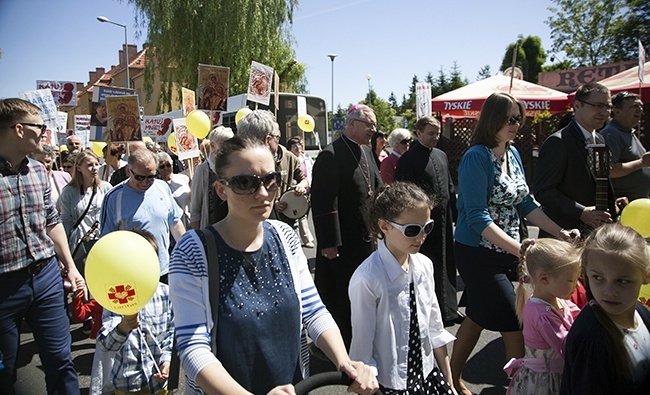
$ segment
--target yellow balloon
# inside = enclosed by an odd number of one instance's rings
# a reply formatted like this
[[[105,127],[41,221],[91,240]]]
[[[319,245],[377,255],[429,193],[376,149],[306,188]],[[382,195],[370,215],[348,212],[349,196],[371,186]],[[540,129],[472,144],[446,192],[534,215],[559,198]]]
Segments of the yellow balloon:
[[[169,149],[175,154],[177,154],[177,147],[176,143],[175,132],[172,132],[168,137],[168,141],[167,141]]]
[[[645,284],[641,286],[639,294],[638,301],[643,304],[646,308],[650,309],[650,284]],[[647,246],[648,255],[650,256],[650,246]]]
[[[142,139],[143,142],[146,143],[153,143],[153,140],[148,136],[144,136]]]
[[[646,198],[637,199],[629,203],[622,211],[620,221],[621,224],[630,227],[639,233],[642,237],[646,238],[650,237],[650,199]]]
[[[94,141],[91,146],[91,150],[99,157],[103,157],[103,149],[107,144],[104,142]]]
[[[209,132],[211,128],[211,121],[207,114],[200,110],[193,110],[187,115],[186,120],[186,126],[189,132],[194,136],[201,139],[205,138]]]
[[[313,131],[315,127],[315,122],[313,118],[313,117],[308,114],[302,114],[298,119],[298,126],[302,131],[307,132],[313,132]]]
[[[235,116],[235,123],[238,124],[241,119],[248,114],[252,113],[252,111],[251,109],[247,107],[244,107],[237,111],[237,112]]]
[[[97,241],[88,254],[85,269],[85,276],[89,291],[97,301],[101,305],[106,309],[119,314],[128,315],[133,315],[146,305],[153,295],[158,285],[160,273],[160,268],[157,255],[151,244],[143,237],[131,231],[115,231],[104,236]]]

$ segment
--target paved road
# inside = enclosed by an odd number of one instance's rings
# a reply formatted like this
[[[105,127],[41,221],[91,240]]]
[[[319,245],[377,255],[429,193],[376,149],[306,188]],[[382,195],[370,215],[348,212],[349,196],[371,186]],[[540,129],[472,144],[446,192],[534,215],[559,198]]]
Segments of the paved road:
[[[468,388],[476,394],[489,395],[504,394],[508,383],[508,379],[501,369],[505,362],[505,351],[503,343],[497,333],[484,331],[474,352],[471,356],[467,364],[464,375]],[[44,376],[33,335],[25,324],[20,337],[21,347],[19,352],[16,390],[18,395],[46,394]],[[88,394],[90,375],[95,344],[84,335],[81,330],[81,324],[74,324],[70,327],[73,341],[72,350],[73,359],[78,372],[82,395]],[[312,358],[312,374],[324,371],[334,370],[334,365]],[[312,393],[319,395],[332,394],[346,394],[345,389],[339,386],[323,388]],[[305,249],[305,253],[310,260],[310,264],[313,269],[315,249]],[[530,228],[531,237],[537,237],[537,228]],[[457,331],[458,325],[447,329],[454,335]]]

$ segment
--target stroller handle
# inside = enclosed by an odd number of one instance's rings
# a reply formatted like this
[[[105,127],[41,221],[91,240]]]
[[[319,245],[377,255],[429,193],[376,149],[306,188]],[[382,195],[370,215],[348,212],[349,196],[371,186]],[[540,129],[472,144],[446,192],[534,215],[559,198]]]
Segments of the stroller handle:
[[[353,381],[347,374],[340,372],[325,372],[323,373],[315,374],[300,382],[295,385],[295,391],[297,395],[306,395],[308,392],[321,387],[331,385],[344,385],[349,386]],[[379,389],[374,395],[383,395]]]

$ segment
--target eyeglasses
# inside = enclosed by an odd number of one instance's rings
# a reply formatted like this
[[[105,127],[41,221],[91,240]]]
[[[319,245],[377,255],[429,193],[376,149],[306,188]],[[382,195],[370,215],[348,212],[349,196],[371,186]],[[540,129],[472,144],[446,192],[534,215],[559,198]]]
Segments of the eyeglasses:
[[[261,185],[269,192],[274,192],[278,189],[281,182],[281,172],[272,172],[263,176],[253,175],[240,175],[234,176],[229,179],[221,179],[220,182],[229,187],[235,194],[244,195],[248,195],[253,194],[258,191]]]
[[[170,168],[172,167],[172,164],[168,163],[161,163],[158,167],[159,169]]]
[[[523,119],[521,115],[517,116],[511,116],[508,121],[507,124],[511,126],[512,126],[518,123],[521,125],[523,121]]]
[[[141,182],[142,181],[152,182],[158,175],[156,174],[144,176],[145,175],[139,175],[134,172],[131,169],[131,173],[136,180]]]
[[[405,140],[401,140],[399,143],[403,145],[407,145],[411,143],[412,140],[410,139],[403,139]]]
[[[367,121],[358,119],[354,119],[354,121],[360,122],[365,124],[370,130],[374,132],[378,129],[375,128],[377,127],[374,123]]]
[[[590,106],[594,107],[599,111],[608,110],[606,111],[611,111],[613,107],[611,104],[593,103],[588,102],[583,100],[578,100],[581,102]]]
[[[403,235],[408,238],[414,238],[418,236],[423,232],[427,236],[433,229],[435,220],[431,219],[426,222],[424,226],[417,224],[410,224],[402,225],[386,220],[386,222],[402,232]]]
[[[14,125],[10,127],[13,128],[18,124],[30,126],[39,128],[41,132],[41,134],[45,133],[47,129],[47,125],[45,124],[39,124],[23,122],[21,122]]]
[[[281,135],[277,135],[269,134],[268,136],[272,137],[273,138],[277,141],[279,141],[281,137]]]

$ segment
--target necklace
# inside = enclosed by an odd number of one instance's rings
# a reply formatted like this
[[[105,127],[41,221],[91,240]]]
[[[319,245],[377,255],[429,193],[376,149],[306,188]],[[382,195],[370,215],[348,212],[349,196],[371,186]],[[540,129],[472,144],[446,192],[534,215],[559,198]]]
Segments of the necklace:
[[[366,183],[367,198],[371,198],[373,193],[371,185],[367,171],[368,170],[364,171],[364,169],[360,162],[360,158],[357,157],[351,147],[347,141],[348,137],[343,133],[342,138],[345,144],[349,150],[351,154],[355,160],[360,171]],[[361,146],[359,145],[360,152],[363,157],[366,166],[368,166],[368,160],[366,156],[365,152]]]

